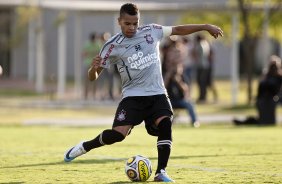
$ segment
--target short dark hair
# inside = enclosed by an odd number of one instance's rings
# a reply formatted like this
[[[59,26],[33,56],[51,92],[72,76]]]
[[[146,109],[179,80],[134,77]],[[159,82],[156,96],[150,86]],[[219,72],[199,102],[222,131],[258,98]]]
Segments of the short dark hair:
[[[120,18],[123,14],[136,15],[139,13],[139,10],[135,4],[131,3],[125,3],[127,4],[123,4],[120,9]]]

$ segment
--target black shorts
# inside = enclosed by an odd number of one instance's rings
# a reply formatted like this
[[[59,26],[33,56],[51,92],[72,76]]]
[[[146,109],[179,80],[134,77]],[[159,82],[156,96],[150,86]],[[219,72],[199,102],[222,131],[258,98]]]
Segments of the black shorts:
[[[144,120],[146,125],[153,125],[156,120],[160,117],[165,116],[172,118],[173,112],[171,104],[169,98],[164,94],[160,94],[162,95],[144,96],[139,96],[127,97],[125,98],[120,102],[116,112],[113,127],[119,126],[130,125],[131,125],[135,126],[143,122]]]

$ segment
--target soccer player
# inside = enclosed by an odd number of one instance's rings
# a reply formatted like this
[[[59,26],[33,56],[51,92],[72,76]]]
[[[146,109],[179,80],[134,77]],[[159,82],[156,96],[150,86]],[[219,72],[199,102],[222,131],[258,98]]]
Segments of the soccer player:
[[[117,108],[112,128],[105,130],[92,140],[82,142],[68,150],[65,154],[64,161],[69,162],[91,150],[105,145],[109,145],[124,140],[126,136],[130,133],[132,128],[144,121],[148,134],[157,136],[158,164],[154,181],[169,182],[175,182],[166,173],[165,169],[169,159],[172,143],[172,119],[173,111],[165,88],[161,71],[161,65],[159,49],[160,40],[165,37],[172,35],[186,35],[200,31],[208,31],[215,39],[219,36],[223,36],[223,31],[217,26],[208,24],[186,25],[182,25],[169,27],[155,24],[151,24],[139,27],[140,14],[136,5],[131,3],[127,3],[121,6],[118,21],[122,31],[114,36],[105,43],[98,56],[93,59],[92,65],[88,71],[88,76],[91,81],[96,80],[103,70],[111,65],[116,65],[120,74],[122,82],[122,99]]]

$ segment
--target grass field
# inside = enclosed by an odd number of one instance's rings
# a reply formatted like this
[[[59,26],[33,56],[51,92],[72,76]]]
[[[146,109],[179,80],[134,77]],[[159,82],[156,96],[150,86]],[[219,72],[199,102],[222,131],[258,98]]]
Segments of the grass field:
[[[39,100],[48,103],[53,101],[48,97],[38,95],[28,92],[22,92],[18,90],[8,91],[0,88],[0,184],[10,183],[14,184],[27,183],[76,183],[97,184],[106,183],[113,184],[132,183],[127,178],[124,172],[124,164],[128,157],[139,154],[149,157],[152,162],[154,172],[157,164],[156,138],[147,135],[142,125],[135,128],[132,133],[125,141],[111,146],[107,146],[94,150],[70,163],[63,163],[63,156],[65,151],[82,140],[91,139],[107,127],[77,127],[55,126],[24,126],[23,121],[39,118],[64,119],[78,119],[111,116],[115,111],[116,106],[95,106],[84,108],[74,108],[62,107],[45,108],[29,105]],[[188,124],[174,124],[173,129],[173,136],[174,140],[171,156],[167,170],[169,175],[178,183],[207,183],[237,183],[282,183],[282,128],[281,123],[274,127],[236,127],[227,122],[223,123],[204,124],[198,129],[194,129]],[[231,97],[229,81],[218,81],[219,102],[215,104],[211,103],[196,105],[198,115],[215,114],[256,115],[255,107],[246,105],[244,91],[240,89],[238,106],[232,106],[230,101]],[[277,108],[277,115],[282,115],[282,105]],[[152,182],[153,176],[147,181]],[[241,86],[246,85],[241,82]]]
[[[49,126],[29,126],[11,125],[11,126],[0,126],[0,183],[95,183],[99,184],[104,183],[131,183],[124,174],[124,165],[126,159],[136,154],[140,154],[149,157],[152,162],[154,171],[157,165],[156,138],[147,135],[143,126],[136,127],[125,141],[111,146],[106,146],[88,153],[70,163],[63,163],[63,155],[66,149],[84,139],[90,139],[102,131],[105,127],[71,127]],[[204,125],[198,129],[194,129],[187,125],[176,124],[173,128],[173,149],[167,170],[170,176],[179,183],[282,183],[282,127],[234,127],[231,125]],[[147,182],[151,182],[153,178],[152,175]]]

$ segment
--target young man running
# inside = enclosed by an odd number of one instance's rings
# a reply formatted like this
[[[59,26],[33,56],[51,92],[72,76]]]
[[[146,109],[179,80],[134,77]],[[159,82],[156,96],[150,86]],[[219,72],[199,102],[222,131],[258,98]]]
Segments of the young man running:
[[[200,31],[208,31],[212,36],[216,38],[223,35],[223,31],[219,27],[208,24],[186,25],[173,26],[171,27],[151,24],[139,27],[140,14],[136,4],[128,3],[121,6],[118,21],[122,31],[107,41],[103,47],[99,55],[94,58],[91,66],[88,72],[88,76],[91,81],[96,80],[103,70],[111,65],[116,65],[120,74],[122,82],[122,99],[117,108],[112,128],[105,130],[92,140],[80,143],[67,151],[64,158],[67,163],[91,150],[105,145],[109,145],[124,140],[133,127],[144,121],[147,132],[151,135],[157,136],[158,164],[154,181],[171,182],[175,182],[166,173],[165,169],[169,159],[172,143],[172,117],[173,113],[169,99],[167,96],[167,92],[164,86],[161,70],[161,65],[159,49],[159,44],[161,39],[167,36],[174,35],[186,35]]]

